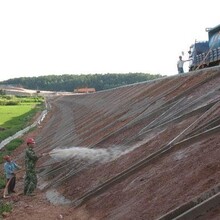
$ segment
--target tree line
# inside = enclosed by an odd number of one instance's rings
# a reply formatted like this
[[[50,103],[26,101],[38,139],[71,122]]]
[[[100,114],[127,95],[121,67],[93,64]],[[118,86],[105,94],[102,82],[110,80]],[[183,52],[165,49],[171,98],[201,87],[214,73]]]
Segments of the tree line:
[[[135,83],[152,80],[165,77],[159,74],[155,75],[144,73],[128,73],[126,74],[98,74],[76,75],[70,75],[66,74],[62,75],[51,75],[35,77],[23,77],[11,79],[4,81],[0,82],[0,85],[9,85],[22,87],[26,89],[38,90],[57,91],[61,91],[72,92],[76,89],[83,88],[93,88],[97,91],[105,90]]]

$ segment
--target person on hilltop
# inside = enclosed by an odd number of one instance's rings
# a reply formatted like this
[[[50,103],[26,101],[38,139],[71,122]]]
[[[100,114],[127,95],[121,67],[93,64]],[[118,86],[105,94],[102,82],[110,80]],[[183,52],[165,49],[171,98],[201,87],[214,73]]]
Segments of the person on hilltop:
[[[3,196],[5,198],[7,197],[6,194],[16,193],[15,192],[14,188],[15,190],[16,180],[16,175],[15,171],[21,169],[21,167],[17,165],[18,164],[14,162],[9,155],[7,155],[3,157],[6,162],[4,164],[4,170],[6,177],[7,180]]]
[[[190,61],[188,60],[182,60],[182,56],[179,56],[179,61],[178,59],[177,66],[178,72],[179,74],[184,73],[184,71],[183,66],[186,61]]]
[[[25,171],[24,190],[24,195],[34,195],[33,193],[37,186],[37,177],[36,172],[35,170],[37,161],[39,158],[33,149],[35,145],[35,140],[32,138],[28,138],[26,142],[27,146],[27,148],[25,152]]]

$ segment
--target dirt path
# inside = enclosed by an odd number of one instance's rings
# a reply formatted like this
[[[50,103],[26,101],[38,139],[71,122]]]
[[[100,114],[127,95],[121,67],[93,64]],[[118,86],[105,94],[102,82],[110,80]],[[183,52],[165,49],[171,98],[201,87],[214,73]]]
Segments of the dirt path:
[[[63,219],[64,217],[69,215],[68,208],[66,207],[56,206],[48,202],[45,196],[45,194],[37,190],[36,192],[36,196],[31,196],[17,195],[12,196],[6,200],[12,202],[13,206],[13,211],[8,215],[6,219],[14,220],[15,219],[30,219],[34,220],[45,219],[51,220],[58,219]]]

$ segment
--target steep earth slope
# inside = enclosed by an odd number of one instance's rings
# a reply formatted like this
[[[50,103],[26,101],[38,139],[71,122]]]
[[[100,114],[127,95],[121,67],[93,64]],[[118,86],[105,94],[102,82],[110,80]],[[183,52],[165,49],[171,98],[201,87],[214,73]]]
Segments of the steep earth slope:
[[[69,219],[139,220],[168,219],[208,219],[220,219],[219,207],[220,199],[219,193],[220,169],[220,145],[219,141],[220,123],[220,68],[216,67],[153,81],[135,84],[92,94],[47,97],[51,107],[45,126],[41,128],[36,136],[37,144],[37,152],[49,152],[49,155],[40,159],[39,178],[39,187],[52,202],[68,205]]]

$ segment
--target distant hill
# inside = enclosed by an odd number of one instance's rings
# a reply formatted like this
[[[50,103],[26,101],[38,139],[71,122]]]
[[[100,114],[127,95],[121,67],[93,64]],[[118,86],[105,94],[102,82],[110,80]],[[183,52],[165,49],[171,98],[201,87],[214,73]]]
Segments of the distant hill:
[[[125,74],[104,74],[72,75],[53,75],[34,77],[23,77],[11,79],[4,81],[0,82],[0,85],[10,85],[27,89],[39,90],[58,91],[62,91],[71,92],[75,89],[83,88],[88,87],[93,88],[97,91],[105,90],[135,83],[147,81],[165,77],[159,74],[155,75],[144,73],[129,73]]]

